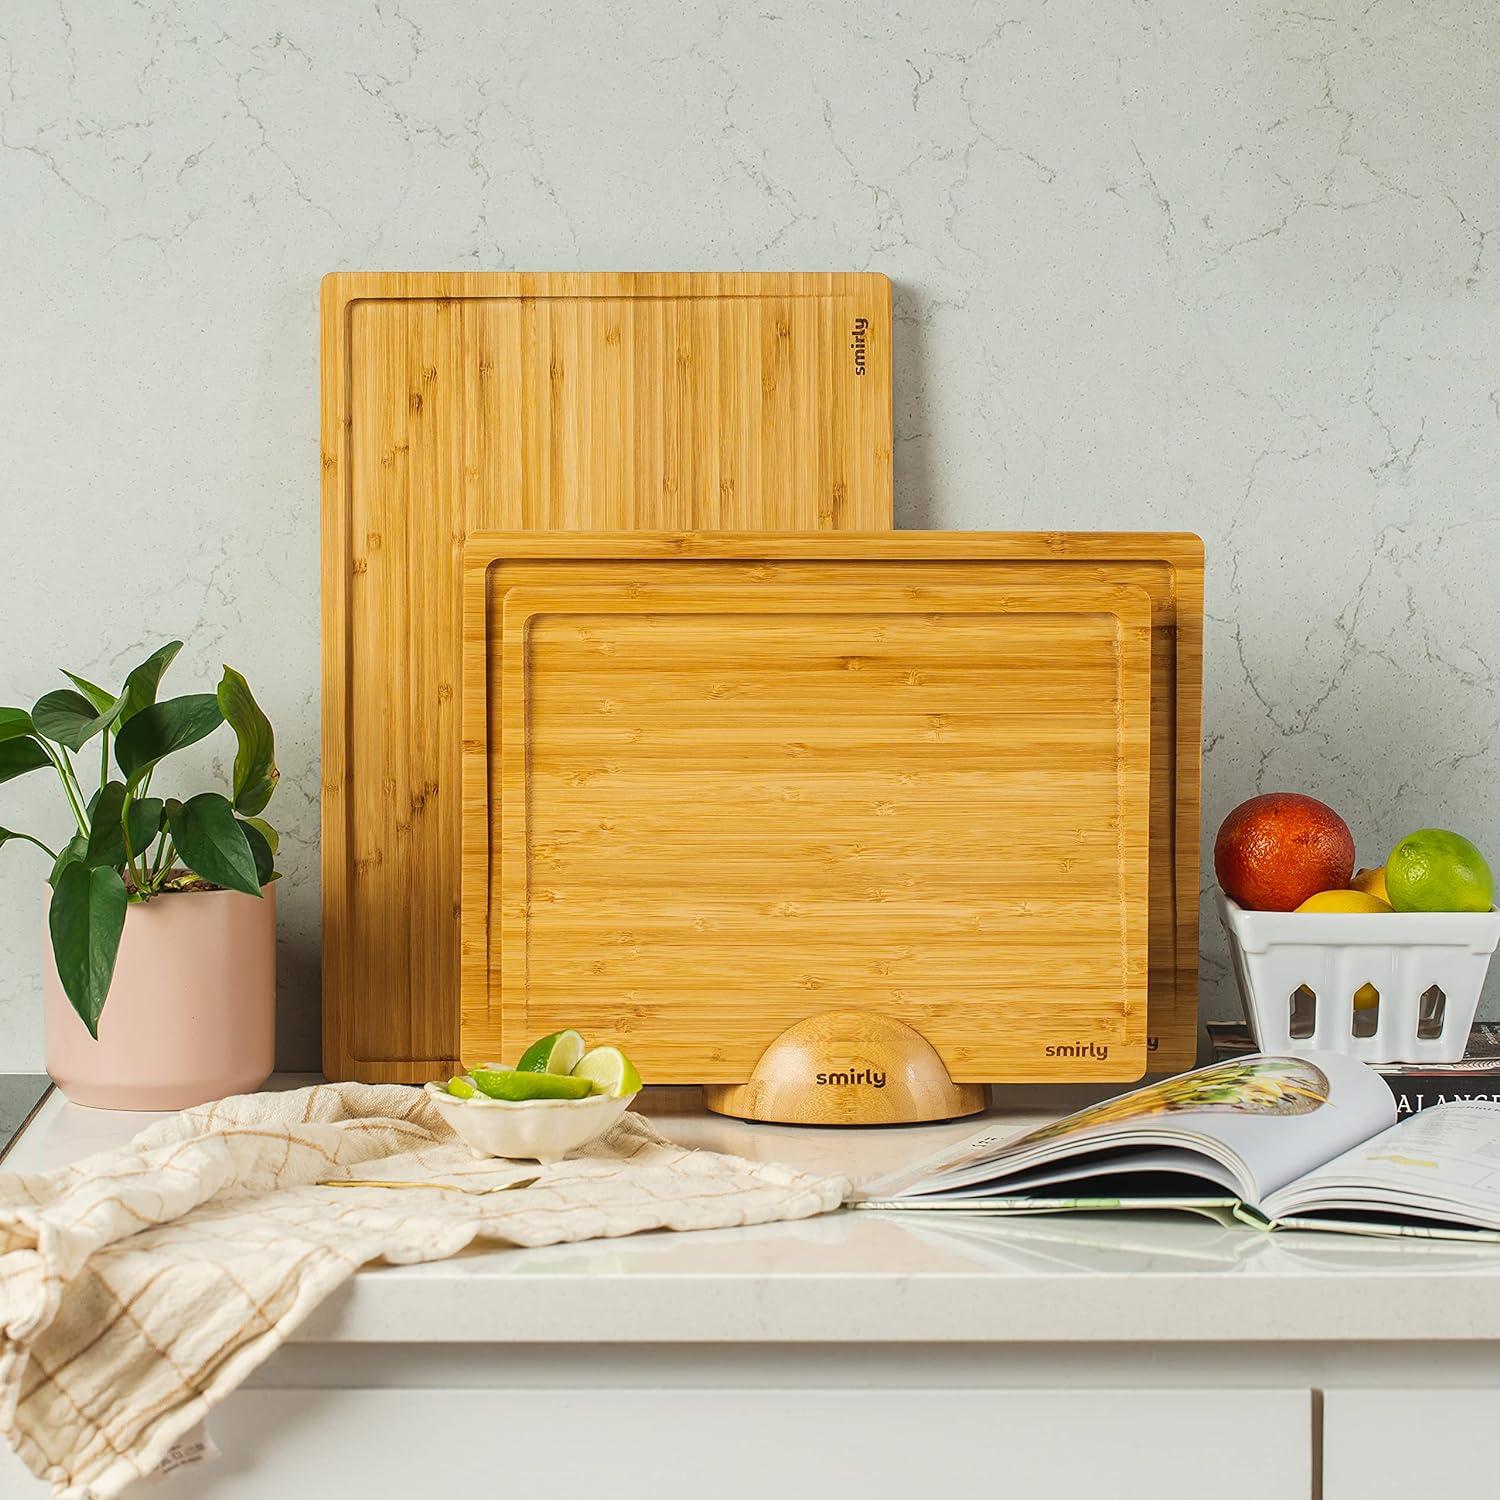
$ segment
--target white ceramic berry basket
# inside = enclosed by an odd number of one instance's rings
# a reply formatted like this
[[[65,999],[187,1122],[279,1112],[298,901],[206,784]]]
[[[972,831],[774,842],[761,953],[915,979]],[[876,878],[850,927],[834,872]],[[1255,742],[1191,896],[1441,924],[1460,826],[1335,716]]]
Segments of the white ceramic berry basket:
[[[1462,1058],[1492,954],[1500,940],[1500,912],[1356,914],[1250,911],[1220,894],[1216,904],[1230,943],[1237,980],[1258,1049],[1267,1052],[1337,1051],[1370,1063],[1450,1063]],[[1378,998],[1358,1007],[1355,998],[1368,985]]]

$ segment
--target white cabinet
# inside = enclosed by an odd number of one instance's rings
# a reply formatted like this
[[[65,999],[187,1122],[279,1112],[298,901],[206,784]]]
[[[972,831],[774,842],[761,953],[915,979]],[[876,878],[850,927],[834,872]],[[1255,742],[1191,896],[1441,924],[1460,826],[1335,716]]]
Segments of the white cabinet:
[[[313,1490],[384,1500],[447,1489],[497,1493],[593,1493],[629,1500],[765,1500],[765,1496],[859,1496],[861,1500],[907,1500],[956,1490],[1035,1500],[1198,1500],[1211,1490],[1216,1500],[1302,1500],[1311,1493],[1311,1397],[1304,1391],[1167,1390],[657,1389],[344,1389],[241,1389],[211,1418],[210,1429],[224,1456],[214,1463],[180,1471],[152,1492],[160,1500],[275,1500]],[[1256,1437],[1253,1464],[1227,1460],[1244,1453],[1247,1433]]]

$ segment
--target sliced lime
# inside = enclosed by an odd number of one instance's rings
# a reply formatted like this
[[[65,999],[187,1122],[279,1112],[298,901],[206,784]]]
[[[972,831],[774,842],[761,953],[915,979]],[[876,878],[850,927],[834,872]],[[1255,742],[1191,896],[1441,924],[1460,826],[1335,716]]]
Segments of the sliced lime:
[[[551,1034],[535,1042],[524,1051],[516,1066],[516,1071],[569,1075],[585,1052],[585,1042],[577,1031],[569,1029]]]
[[[616,1046],[601,1046],[588,1051],[573,1069],[573,1077],[589,1080],[599,1092],[617,1098],[632,1095],[642,1088],[641,1077],[632,1063]]]
[[[449,1079],[446,1089],[448,1094],[461,1099],[471,1099],[475,1097],[476,1091],[474,1085],[467,1078],[456,1076]]]
[[[475,1086],[489,1098],[512,1102],[536,1099],[579,1099],[587,1097],[592,1091],[591,1081],[585,1078],[566,1077],[548,1073],[524,1072],[517,1070],[498,1070],[476,1069],[473,1075]]]

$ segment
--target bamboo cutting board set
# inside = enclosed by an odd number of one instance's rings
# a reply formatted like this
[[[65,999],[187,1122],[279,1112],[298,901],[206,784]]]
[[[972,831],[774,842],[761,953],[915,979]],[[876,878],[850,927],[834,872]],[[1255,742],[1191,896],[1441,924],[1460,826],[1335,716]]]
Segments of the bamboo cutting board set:
[[[892,532],[890,284],[880,275],[345,274],[326,277],[323,290],[324,1068],[331,1078],[418,1082],[519,1052],[534,1037],[568,1025],[625,1048],[649,1081],[705,1084],[712,1107],[760,1118],[866,1121],[942,1117],[982,1108],[986,1082],[1133,1079],[1190,1065],[1195,1056],[1202,549],[1180,535]]]

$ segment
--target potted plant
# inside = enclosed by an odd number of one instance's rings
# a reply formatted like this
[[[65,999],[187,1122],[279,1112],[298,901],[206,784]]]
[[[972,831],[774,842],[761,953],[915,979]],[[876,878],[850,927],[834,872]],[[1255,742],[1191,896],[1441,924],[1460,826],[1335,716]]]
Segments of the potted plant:
[[[130,673],[117,694],[66,671],[73,687],[46,693],[28,710],[0,707],[0,782],[51,768],[72,819],[68,840],[55,849],[36,836],[0,827],[0,844],[25,840],[52,861],[44,896],[49,950],[43,964],[47,1071],[73,1102],[105,1108],[176,1109],[260,1086],[274,1065],[276,831],[260,817],[277,783],[272,727],[240,674],[226,666],[216,691],[158,700],[158,685],[183,643],[163,645]],[[227,724],[237,739],[230,796],[208,789],[182,800],[153,790],[164,759]]]

